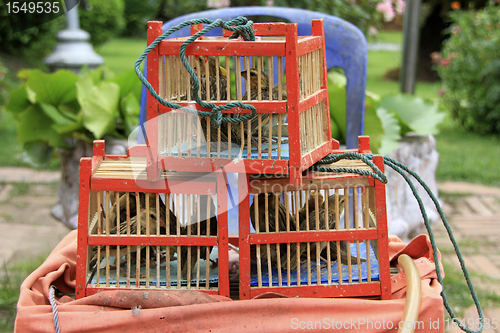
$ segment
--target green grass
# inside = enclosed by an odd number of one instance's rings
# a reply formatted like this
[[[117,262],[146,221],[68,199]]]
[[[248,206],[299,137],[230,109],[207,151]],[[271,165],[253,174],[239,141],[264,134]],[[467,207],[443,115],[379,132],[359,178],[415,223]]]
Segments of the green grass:
[[[389,71],[399,67],[401,63],[401,53],[392,51],[369,51],[368,60],[367,83],[367,90],[382,96],[391,93],[398,93],[400,90],[400,85],[399,81],[388,80],[383,77]],[[415,86],[415,95],[423,98],[434,99],[438,97],[437,92],[441,86],[440,83],[417,82]]]
[[[16,307],[19,295],[20,286],[26,277],[43,263],[47,255],[43,255],[36,258],[33,258],[5,266],[4,271],[0,272],[0,332],[12,332],[16,313]]]
[[[388,43],[401,44],[402,46],[403,40],[403,36],[401,31],[391,30],[381,30],[374,36],[372,36],[368,37],[368,42]]]
[[[126,71],[134,68],[135,63],[146,47],[146,39],[118,38],[107,43],[96,49],[96,51],[105,59],[105,66],[109,68],[115,75],[121,75]]]
[[[500,137],[492,135],[484,136],[468,131],[456,125],[452,121],[448,120],[441,129],[441,132],[436,136],[437,144],[437,150],[440,154],[440,158],[437,170],[436,177],[439,181],[449,180],[458,181],[464,181],[483,184],[493,186],[500,186],[500,179],[498,171],[498,167],[500,164]]]
[[[445,277],[443,281],[443,287],[449,304],[458,317],[463,317],[465,310],[474,305],[471,293],[467,287],[465,278],[461,270],[454,266],[448,262],[444,261],[442,262],[445,273]],[[473,280],[474,289],[483,310],[487,308],[498,308],[500,305],[500,296],[494,292],[478,285],[478,281],[483,281],[484,285],[498,283],[498,281],[472,272],[468,272]]]

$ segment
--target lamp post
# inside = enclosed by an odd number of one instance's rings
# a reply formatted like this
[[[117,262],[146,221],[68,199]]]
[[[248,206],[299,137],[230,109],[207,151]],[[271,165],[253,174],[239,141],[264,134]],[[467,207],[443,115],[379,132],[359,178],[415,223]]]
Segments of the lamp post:
[[[68,69],[74,72],[78,72],[83,66],[87,66],[92,69],[104,64],[104,59],[94,51],[93,47],[89,42],[90,36],[88,32],[80,29],[79,21],[77,0],[67,0],[66,2],[70,10],[66,13],[67,21],[67,28],[61,31],[56,36],[59,41],[54,50],[44,61],[53,71],[60,69]]]

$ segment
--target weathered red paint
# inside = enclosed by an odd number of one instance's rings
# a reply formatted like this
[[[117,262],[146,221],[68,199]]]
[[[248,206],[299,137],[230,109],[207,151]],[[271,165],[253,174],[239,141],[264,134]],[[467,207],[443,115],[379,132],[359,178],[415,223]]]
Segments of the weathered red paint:
[[[89,194],[92,159],[90,158],[82,158],[80,162],[79,189],[78,227],[77,259],[77,268],[75,294],[76,299],[86,296],[86,286],[87,264],[87,245],[89,210]]]

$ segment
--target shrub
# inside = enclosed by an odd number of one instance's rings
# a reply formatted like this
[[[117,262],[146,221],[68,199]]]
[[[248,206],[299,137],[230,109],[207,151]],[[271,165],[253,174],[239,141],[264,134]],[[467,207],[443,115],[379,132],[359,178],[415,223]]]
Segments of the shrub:
[[[100,0],[87,0],[84,7],[81,6],[79,10],[80,23],[81,29],[82,29],[90,33],[91,37],[90,42],[95,46],[100,45],[120,34],[125,25],[124,14],[124,4],[123,0],[108,0],[104,1]]]
[[[157,14],[159,10],[160,6],[158,2],[153,0],[125,0],[124,17],[126,22],[125,27],[122,32],[122,36],[139,37],[145,37],[147,29],[147,22],[156,18]]]
[[[56,41],[55,37],[58,31],[64,28],[66,20],[64,15],[46,23],[46,17],[38,15],[12,15],[7,19],[6,7],[0,2],[0,39],[1,51],[16,56],[26,58],[31,61],[41,59],[52,51]],[[13,32],[11,28],[11,21],[14,26],[34,26],[32,28],[17,32]]]
[[[59,70],[53,73],[47,74],[37,69],[28,69],[21,71],[18,75],[24,82],[11,92],[9,101],[5,109],[13,114],[17,122],[17,139],[27,154],[28,161],[35,166],[44,166],[51,160],[53,148],[74,148],[74,140],[82,140],[90,143],[105,136],[117,138],[127,138],[137,123],[140,107],[140,89],[141,85],[134,71],[130,70],[122,75],[114,77],[103,66],[93,70],[83,69],[78,75],[66,70]]]
[[[161,6],[159,14],[159,18],[166,22],[172,19],[189,13],[203,11],[209,9],[207,6],[206,1],[192,0],[176,1],[178,0],[165,0],[161,2]]]
[[[431,56],[437,68],[438,73],[442,80],[444,88],[442,92],[441,100],[444,106],[450,111],[452,116],[466,128],[482,134],[491,133],[500,133],[500,7],[491,3],[487,7],[478,11],[471,10],[467,11],[458,10],[452,11],[449,15],[453,22],[450,28],[450,37],[445,43],[441,53],[435,53]]]

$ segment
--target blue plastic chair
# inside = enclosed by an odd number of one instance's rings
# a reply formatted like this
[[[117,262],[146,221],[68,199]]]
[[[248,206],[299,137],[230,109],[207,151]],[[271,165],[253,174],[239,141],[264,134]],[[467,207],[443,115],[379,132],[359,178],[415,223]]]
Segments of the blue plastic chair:
[[[202,18],[206,18],[214,20],[219,18],[225,21],[240,16],[269,16],[281,18],[298,24],[298,36],[311,35],[311,20],[316,19],[324,19],[327,68],[337,67],[343,69],[347,78],[346,91],[346,145],[348,149],[357,147],[359,135],[363,134],[364,122],[364,109],[366,82],[368,47],[365,36],[356,26],[342,19],[322,13],[301,9],[277,7],[240,7],[210,10],[188,14],[166,22],[163,26],[163,32],[187,20]],[[143,86],[141,101],[140,125],[146,121],[146,90]],[[185,37],[190,35],[189,26],[171,34],[169,38]],[[221,36],[221,28],[210,30],[207,36]]]

